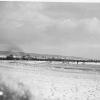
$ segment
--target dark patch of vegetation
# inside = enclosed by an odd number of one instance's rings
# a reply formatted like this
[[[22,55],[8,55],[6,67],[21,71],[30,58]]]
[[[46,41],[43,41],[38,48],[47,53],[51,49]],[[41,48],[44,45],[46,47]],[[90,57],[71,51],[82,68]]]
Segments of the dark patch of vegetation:
[[[29,90],[25,90],[23,84],[18,84],[21,89],[17,90],[14,90],[12,89],[8,86],[4,84],[0,84],[0,100],[30,100],[31,99],[31,95]],[[21,91],[21,92],[20,93],[20,91]],[[2,93],[2,94],[1,95],[1,93]]]
[[[12,54],[8,56],[5,58],[8,60],[13,60],[13,55]]]

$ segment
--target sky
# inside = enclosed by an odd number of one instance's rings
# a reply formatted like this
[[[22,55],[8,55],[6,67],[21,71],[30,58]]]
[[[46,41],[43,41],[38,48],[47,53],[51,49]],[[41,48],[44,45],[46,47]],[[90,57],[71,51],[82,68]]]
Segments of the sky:
[[[78,3],[58,2],[26,2],[18,1],[20,2],[10,1],[0,1],[0,49],[2,50],[6,50],[4,49],[9,47],[14,48],[21,48],[18,50],[21,50],[27,52],[35,53],[50,54],[54,54],[68,56],[73,56],[95,58],[99,58],[100,60],[100,3]]]

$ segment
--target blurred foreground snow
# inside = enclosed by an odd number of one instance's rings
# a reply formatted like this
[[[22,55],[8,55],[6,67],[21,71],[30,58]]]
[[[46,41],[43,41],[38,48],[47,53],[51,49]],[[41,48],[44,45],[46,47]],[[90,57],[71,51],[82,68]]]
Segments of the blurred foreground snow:
[[[100,100],[100,74],[98,73],[87,73],[89,72],[83,73],[82,71],[80,72],[68,71],[58,70],[51,68],[49,68],[47,63],[41,63],[35,64],[37,63],[30,65],[32,64],[16,63],[7,63],[2,62],[0,66],[0,84],[5,84],[8,88],[9,86],[10,91],[13,91],[20,94],[20,95],[24,95],[25,93],[23,92],[28,91],[30,96],[29,100]],[[19,100],[21,99],[17,99],[15,100]],[[5,100],[7,100],[6,98]],[[24,98],[23,100],[25,100]],[[28,100],[27,98],[26,100]]]

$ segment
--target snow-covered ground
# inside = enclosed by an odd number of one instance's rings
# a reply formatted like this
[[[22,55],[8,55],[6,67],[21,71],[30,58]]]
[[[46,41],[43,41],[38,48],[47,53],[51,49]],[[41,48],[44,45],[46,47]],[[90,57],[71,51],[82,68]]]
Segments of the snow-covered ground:
[[[12,89],[14,90],[18,90],[20,94],[23,92],[20,88],[20,85],[17,84],[24,84],[24,87],[30,91],[31,96],[30,100],[100,100],[100,74],[97,72],[79,71],[81,70],[74,71],[74,69],[58,69],[53,67],[53,64],[49,65],[50,64],[45,62],[41,63],[32,63],[26,64],[29,62],[0,62],[0,82],[4,83]],[[61,67],[61,64],[60,65]]]

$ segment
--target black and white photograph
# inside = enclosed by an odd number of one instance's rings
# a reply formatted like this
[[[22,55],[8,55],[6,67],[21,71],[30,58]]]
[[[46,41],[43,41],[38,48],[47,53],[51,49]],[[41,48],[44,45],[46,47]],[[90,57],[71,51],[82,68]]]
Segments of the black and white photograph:
[[[60,2],[26,1],[0,1],[0,100],[100,100],[100,2]]]

